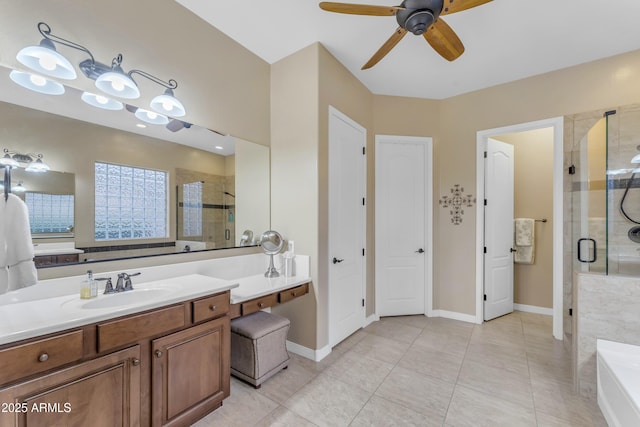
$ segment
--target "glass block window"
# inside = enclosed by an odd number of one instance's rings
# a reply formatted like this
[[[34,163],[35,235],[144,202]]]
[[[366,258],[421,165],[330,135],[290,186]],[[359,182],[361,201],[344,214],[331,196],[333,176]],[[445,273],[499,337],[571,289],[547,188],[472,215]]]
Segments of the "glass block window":
[[[167,238],[168,172],[95,162],[95,240],[102,240],[158,238]]]
[[[25,192],[25,202],[28,208],[30,225],[32,234],[43,233],[67,233],[73,231],[74,223],[74,195],[59,194],[49,194],[30,192]]]
[[[202,191],[203,183],[198,181],[198,182],[183,184],[183,236],[202,236]]]

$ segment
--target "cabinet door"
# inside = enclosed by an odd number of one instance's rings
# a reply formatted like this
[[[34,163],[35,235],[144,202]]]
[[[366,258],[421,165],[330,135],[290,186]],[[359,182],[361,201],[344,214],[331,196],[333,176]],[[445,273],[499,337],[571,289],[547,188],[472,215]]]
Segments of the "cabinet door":
[[[140,350],[139,345],[64,369],[21,383],[0,390],[0,401],[3,406],[0,416],[0,426],[40,427],[63,426],[82,426],[103,427],[134,426],[140,424]]]
[[[223,399],[230,395],[230,325],[228,315],[211,321],[152,341],[152,426],[177,425],[186,425],[198,419],[220,406]]]

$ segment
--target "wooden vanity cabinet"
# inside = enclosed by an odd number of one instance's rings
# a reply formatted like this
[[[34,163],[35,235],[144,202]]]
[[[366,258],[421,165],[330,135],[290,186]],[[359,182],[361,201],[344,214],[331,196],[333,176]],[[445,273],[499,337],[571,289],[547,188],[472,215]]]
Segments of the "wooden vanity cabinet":
[[[140,426],[140,356],[140,345],[132,347],[28,380],[0,390],[0,426],[40,427],[61,426],[90,426],[95,427]]]
[[[229,290],[203,297],[109,320],[9,345],[0,346],[0,409],[0,427],[64,426],[188,426],[221,405],[230,392],[230,345]]]
[[[230,350],[230,323],[228,315],[215,320],[154,340],[151,347],[152,355],[152,426],[190,425],[187,421],[200,418],[223,404],[222,400],[230,394],[229,358]]]

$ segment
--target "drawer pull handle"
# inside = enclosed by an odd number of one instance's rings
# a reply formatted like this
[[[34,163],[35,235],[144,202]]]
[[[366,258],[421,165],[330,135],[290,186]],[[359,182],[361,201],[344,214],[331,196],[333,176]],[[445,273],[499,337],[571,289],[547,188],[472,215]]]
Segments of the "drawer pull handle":
[[[296,296],[296,292],[291,292],[291,294],[294,298]]]
[[[215,305],[210,305],[209,308],[211,311],[215,311],[217,308],[217,306]]]
[[[154,354],[155,354],[156,358],[161,358],[163,354],[162,351],[158,350],[156,350]]]
[[[140,364],[140,359],[136,358],[135,357],[132,361],[132,365],[135,366],[139,366]]]
[[[259,308],[263,308],[264,307],[264,303],[260,302],[259,301],[258,306]]]
[[[48,360],[49,359],[49,355],[47,353],[43,353],[38,357],[38,361],[40,362],[44,362]]]

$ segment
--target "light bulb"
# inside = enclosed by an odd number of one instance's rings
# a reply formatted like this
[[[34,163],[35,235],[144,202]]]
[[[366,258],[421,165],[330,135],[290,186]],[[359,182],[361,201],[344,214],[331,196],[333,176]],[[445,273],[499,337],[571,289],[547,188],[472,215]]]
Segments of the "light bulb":
[[[47,82],[47,80],[43,77],[38,75],[32,74],[31,74],[29,78],[31,82],[32,83],[37,86],[45,86]]]
[[[124,83],[120,80],[118,79],[114,79],[111,83],[113,89],[119,92],[121,92],[123,91],[125,87]]]
[[[56,69],[57,65],[57,63],[56,58],[51,55],[42,55],[44,56],[40,57],[38,62],[41,67],[46,70],[52,71]]]
[[[95,100],[100,104],[105,105],[109,101],[108,98],[105,97],[100,95],[96,95]]]

